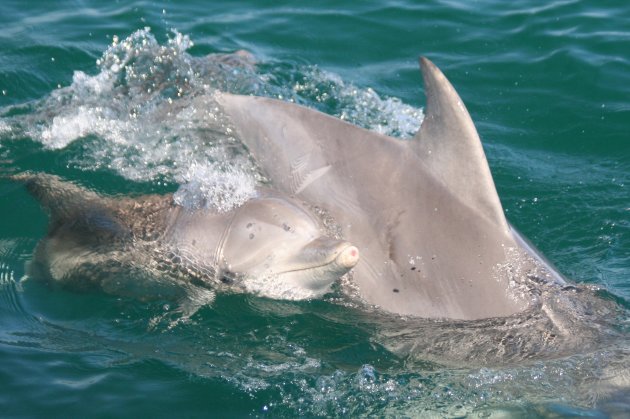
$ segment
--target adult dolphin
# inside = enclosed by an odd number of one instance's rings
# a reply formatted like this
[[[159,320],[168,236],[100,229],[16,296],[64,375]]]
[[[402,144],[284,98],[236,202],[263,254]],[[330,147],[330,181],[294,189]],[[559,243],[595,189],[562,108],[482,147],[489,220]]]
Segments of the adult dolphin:
[[[510,315],[527,308],[529,293],[520,293],[518,284],[531,275],[558,277],[552,270],[541,266],[541,260],[510,226],[504,215],[477,131],[461,99],[441,71],[426,58],[420,58],[427,100],[424,120],[418,133],[412,141],[401,141],[360,128],[314,110],[275,99],[219,93],[217,98],[238,134],[275,188],[323,208],[338,222],[344,237],[358,247],[362,256],[354,271],[353,278],[363,299],[388,311],[405,315],[474,319]]]

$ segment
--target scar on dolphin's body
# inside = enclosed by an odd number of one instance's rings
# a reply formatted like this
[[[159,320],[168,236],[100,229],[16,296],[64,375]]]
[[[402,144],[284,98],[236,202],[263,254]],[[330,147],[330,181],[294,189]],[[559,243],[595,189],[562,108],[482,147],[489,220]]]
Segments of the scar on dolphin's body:
[[[191,283],[214,287],[225,286],[274,298],[299,299],[318,297],[329,291],[332,283],[352,269],[352,280],[362,301],[391,313],[430,318],[477,319],[512,315],[528,308],[530,296],[518,286],[532,277],[561,282],[565,281],[506,220],[477,131],[461,99],[441,71],[429,59],[420,58],[426,96],[425,121],[412,141],[401,141],[357,127],[336,118],[299,105],[268,98],[217,93],[213,96],[238,139],[245,145],[272,187],[259,189],[257,196],[227,213],[187,209],[176,205],[170,195],[110,199],[48,174],[16,175],[51,214],[49,233],[37,247],[33,263],[37,271],[61,283],[89,282],[116,294],[121,271],[127,270],[142,276],[168,275],[178,278],[173,288]],[[311,208],[318,208],[333,219],[339,234],[328,234]]]

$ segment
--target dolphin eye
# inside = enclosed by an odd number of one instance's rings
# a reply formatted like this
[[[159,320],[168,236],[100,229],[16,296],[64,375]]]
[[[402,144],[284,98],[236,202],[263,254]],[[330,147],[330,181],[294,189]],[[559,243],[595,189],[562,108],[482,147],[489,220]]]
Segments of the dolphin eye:
[[[287,224],[288,223],[283,223],[282,226],[284,230],[288,232],[291,231],[292,231],[292,227]]]

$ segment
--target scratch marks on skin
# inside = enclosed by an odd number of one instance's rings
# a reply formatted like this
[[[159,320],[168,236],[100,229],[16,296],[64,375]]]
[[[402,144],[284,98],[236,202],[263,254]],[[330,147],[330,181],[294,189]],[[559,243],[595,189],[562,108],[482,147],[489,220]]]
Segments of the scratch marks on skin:
[[[295,193],[299,193],[305,189],[305,188],[328,172],[332,166],[328,165],[312,171],[307,174],[303,180],[300,186]]]
[[[397,256],[400,251],[396,248],[395,231],[400,225],[400,219],[402,215],[405,211],[400,209],[389,221],[386,226],[386,240],[388,252],[388,262],[391,262],[391,268],[396,271],[396,276],[401,278],[405,276],[405,273],[397,269]],[[393,288],[392,292],[396,294],[400,293],[400,288]]]
[[[291,188],[295,194],[299,194],[301,192],[312,183],[324,175],[331,169],[331,165],[327,165],[313,170],[307,170],[311,153],[307,153],[298,157],[291,162]]]
[[[395,236],[396,238],[395,230],[399,227],[400,223],[400,217],[404,214],[405,210],[400,210],[393,216],[392,216],[386,227],[386,242],[388,246],[388,257],[390,261],[395,262],[397,261],[396,254],[397,254],[396,243]]]

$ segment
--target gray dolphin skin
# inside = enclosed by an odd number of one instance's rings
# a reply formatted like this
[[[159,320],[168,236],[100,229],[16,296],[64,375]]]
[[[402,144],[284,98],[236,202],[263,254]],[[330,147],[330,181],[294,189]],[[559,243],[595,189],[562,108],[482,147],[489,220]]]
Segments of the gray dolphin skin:
[[[393,313],[433,318],[475,319],[510,315],[524,310],[529,304],[529,295],[519,287],[524,277],[544,277],[550,280],[562,280],[511,227],[506,220],[477,131],[461,99],[441,71],[426,58],[420,58],[427,101],[424,120],[418,133],[412,141],[403,141],[371,132],[311,109],[274,99],[221,93],[217,99],[231,120],[238,134],[274,187],[286,194],[321,207],[331,215],[340,226],[343,237],[358,247],[362,258],[353,270],[353,280],[363,301]]]
[[[188,285],[201,285],[212,289],[223,288],[254,293],[266,297],[297,300],[316,297],[328,292],[332,284],[356,265],[359,255],[355,246],[326,234],[326,230],[310,210],[297,201],[274,191],[258,188],[256,195],[239,207],[227,212],[219,212],[209,209],[188,209],[175,204],[172,195],[150,195],[137,198],[114,198],[102,196],[52,175],[27,173],[13,176],[14,180],[24,182],[27,188],[50,213],[49,233],[38,245],[30,268],[34,276],[49,278],[55,283],[76,288],[98,288],[115,295],[128,295],[144,299],[183,296]]]

